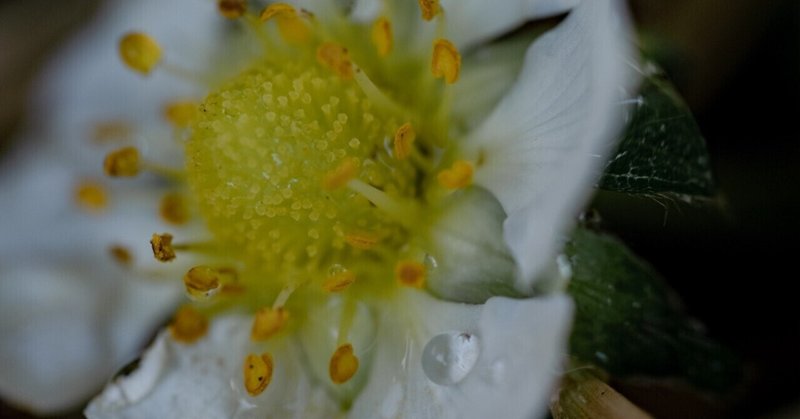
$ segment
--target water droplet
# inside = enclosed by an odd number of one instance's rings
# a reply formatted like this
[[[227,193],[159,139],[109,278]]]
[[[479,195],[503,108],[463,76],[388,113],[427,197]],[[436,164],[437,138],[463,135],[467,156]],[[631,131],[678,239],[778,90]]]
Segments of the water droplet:
[[[339,264],[334,264],[329,267],[328,271],[328,275],[330,276],[334,276],[338,274],[341,274],[347,271],[347,270],[343,265]]]
[[[428,342],[423,350],[422,357],[422,365],[424,373],[432,382],[442,385],[453,385],[463,380],[476,364],[480,352],[478,338],[468,333],[460,333],[456,332],[437,335]]]
[[[432,255],[428,254],[426,254],[424,258],[424,264],[429,272],[430,272],[438,268],[438,261]]]

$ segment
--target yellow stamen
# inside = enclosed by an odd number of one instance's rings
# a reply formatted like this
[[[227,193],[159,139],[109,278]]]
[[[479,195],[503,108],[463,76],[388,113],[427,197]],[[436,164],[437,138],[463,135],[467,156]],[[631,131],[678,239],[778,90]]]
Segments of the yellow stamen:
[[[153,252],[155,258],[162,262],[167,262],[176,258],[175,251],[172,245],[173,235],[166,233],[160,234],[153,234],[150,242]]]
[[[380,240],[380,238],[373,234],[364,232],[353,232],[345,234],[344,239],[346,243],[355,248],[363,250],[368,250],[374,247]]]
[[[398,283],[404,286],[416,288],[422,288],[425,286],[426,278],[426,269],[423,264],[415,261],[407,260],[399,261],[395,268],[395,277]]]
[[[338,166],[325,174],[322,180],[322,186],[324,190],[332,191],[340,188],[344,186],[356,176],[358,167],[357,161],[352,158],[347,158]]]
[[[419,5],[421,10],[422,18],[427,21],[431,20],[442,11],[438,0],[418,0]]]
[[[210,297],[220,289],[220,275],[217,270],[207,266],[197,266],[192,268],[184,275],[183,280],[187,293],[191,297],[195,299],[204,299]]]
[[[76,202],[84,209],[94,213],[99,213],[108,208],[108,195],[104,186],[96,182],[87,180],[77,185],[74,194]]]
[[[167,104],[164,108],[164,118],[178,128],[184,128],[188,126],[196,116],[198,109],[198,105],[196,102],[188,101],[175,101]]]
[[[96,143],[104,143],[116,141],[126,141],[130,139],[134,129],[129,122],[117,120],[106,121],[95,124],[91,134],[91,140]]]
[[[394,138],[394,157],[400,160],[403,160],[409,157],[413,148],[412,148],[416,138],[416,134],[411,124],[407,122],[397,129]]]
[[[281,3],[280,2],[271,4],[262,11],[260,15],[260,19],[263,23],[274,17],[281,15],[289,14],[296,15],[296,9],[292,5],[285,3]]]
[[[183,306],[177,312],[174,319],[169,328],[173,338],[177,341],[189,344],[197,341],[207,333],[208,327],[208,319],[201,313],[189,306]]]
[[[271,337],[280,331],[284,326],[288,320],[289,316],[289,312],[282,307],[273,308],[265,307],[258,310],[255,315],[251,331],[251,339],[255,341],[262,341]]]
[[[131,177],[137,175],[140,170],[140,155],[138,149],[134,147],[126,147],[110,153],[106,156],[103,165],[105,174],[112,177]]]
[[[327,292],[340,292],[346,289],[355,282],[356,278],[355,274],[351,271],[346,270],[338,272],[328,276],[322,286],[323,290]]]
[[[133,262],[133,257],[129,250],[125,247],[120,245],[114,245],[109,248],[109,251],[112,257],[117,263],[123,267],[129,267]]]
[[[276,22],[282,38],[288,43],[297,45],[307,43],[311,38],[312,33],[308,23],[303,19],[299,15],[294,7],[285,3],[274,3],[265,8],[260,15],[261,22],[265,22],[273,18]]]
[[[348,50],[341,45],[331,42],[324,42],[317,50],[316,57],[318,62],[335,73],[343,80],[349,80],[353,78],[354,72],[352,63],[350,59]]]
[[[159,211],[162,218],[169,223],[176,225],[181,225],[186,223],[190,218],[188,206],[183,196],[177,193],[168,193],[160,200]]]
[[[240,17],[245,13],[247,9],[245,0],[218,0],[218,9],[221,14],[225,17],[229,19],[236,19]]]
[[[358,370],[359,364],[359,360],[354,354],[353,347],[349,342],[338,347],[330,359],[329,370],[329,374],[332,381],[336,384],[343,384],[352,378]]]
[[[461,62],[461,58],[460,54],[454,45],[450,41],[443,39],[439,39],[434,42],[431,70],[435,78],[439,78],[444,77],[445,81],[449,84],[455,83],[458,79],[460,71]]]
[[[243,368],[244,386],[249,395],[254,397],[260,394],[267,388],[271,381],[274,367],[272,356],[268,353],[264,353],[259,356],[251,353],[246,356]]]
[[[463,160],[458,160],[453,163],[450,169],[446,169],[439,172],[437,179],[441,186],[450,189],[459,189],[471,185],[473,180],[474,169],[472,164]]]
[[[386,17],[380,17],[374,22],[371,33],[372,41],[380,57],[383,57],[387,55],[391,52],[393,45],[393,35],[391,23]]]
[[[119,53],[124,63],[133,70],[145,75],[149,74],[161,60],[161,48],[155,40],[146,34],[137,32],[134,32],[124,35],[119,44]]]

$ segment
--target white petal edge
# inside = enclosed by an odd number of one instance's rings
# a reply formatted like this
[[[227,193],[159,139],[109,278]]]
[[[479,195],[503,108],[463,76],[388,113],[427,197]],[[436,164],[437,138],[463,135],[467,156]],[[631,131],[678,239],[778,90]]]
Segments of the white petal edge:
[[[338,406],[334,405],[321,388],[313,386],[307,373],[303,368],[299,354],[285,339],[261,347],[253,346],[249,338],[252,318],[240,315],[226,315],[213,318],[208,334],[196,343],[185,344],[174,341],[167,331],[162,332],[154,343],[143,356],[137,370],[108,384],[103,392],[91,402],[85,412],[89,419],[111,418],[120,419],[158,418],[171,419],[194,418],[216,419],[271,418],[332,418],[338,414]],[[263,393],[254,398],[246,394],[242,384],[242,365],[247,353],[260,353],[267,350],[273,356],[275,368],[271,383]]]
[[[561,373],[573,311],[572,301],[564,295],[555,295],[544,298],[518,300],[499,297],[490,299],[484,306],[442,302],[420,292],[410,291],[399,299],[393,309],[387,310],[381,318],[377,351],[366,387],[355,403],[349,417],[353,419],[395,419],[399,418],[436,419],[465,418],[483,419],[493,417],[508,419],[527,419],[545,413],[550,394]],[[424,346],[438,334],[464,332],[478,340],[480,351],[474,366],[462,381],[449,385],[436,384],[427,377],[422,365]]]
[[[629,19],[622,0],[592,0],[582,2],[558,26],[535,41],[528,50],[519,78],[488,119],[467,137],[466,148],[486,156],[485,165],[476,172],[475,181],[496,195],[508,215],[504,225],[504,236],[520,268],[520,291],[529,292],[541,270],[551,261],[562,244],[577,212],[590,196],[591,189],[624,122],[624,101],[637,79],[633,70],[634,56]]]
[[[521,68],[525,52],[537,34],[528,32],[523,34],[482,46],[463,56],[460,76],[458,82],[451,86],[453,96],[451,113],[454,120],[466,131],[472,130],[479,126],[490,114],[514,83]]]
[[[468,49],[488,40],[513,30],[528,21],[560,14],[567,12],[582,0],[508,0],[492,4],[481,0],[441,0],[446,22],[446,37],[461,49]],[[410,36],[424,39],[427,44],[435,34],[436,22],[422,22],[421,13],[415,1],[395,1],[389,8],[397,12],[397,16],[390,16],[393,21],[400,40]],[[372,22],[383,12],[384,2],[380,0],[354,0],[351,16],[354,20],[361,22]],[[414,27],[410,34],[403,30],[406,26]]]
[[[445,13],[448,38],[461,48],[468,48],[503,34],[512,30],[528,21],[551,16],[566,12],[576,6],[581,0],[515,0],[490,3],[483,0],[440,0]]]

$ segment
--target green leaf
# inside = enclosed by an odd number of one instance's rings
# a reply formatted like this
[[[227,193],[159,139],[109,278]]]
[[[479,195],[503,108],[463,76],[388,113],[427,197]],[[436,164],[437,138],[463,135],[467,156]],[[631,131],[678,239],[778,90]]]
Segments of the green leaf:
[[[682,378],[702,389],[723,392],[737,383],[741,372],[738,359],[722,346],[707,338],[697,324],[680,309],[673,294],[653,269],[634,255],[617,239],[582,228],[577,228],[566,248],[573,270],[573,277],[568,290],[576,302],[576,318],[570,345],[572,355],[581,361],[595,364],[617,377],[640,375]]]
[[[704,139],[691,113],[670,82],[657,75],[650,75],[645,78],[631,119],[616,152],[607,165],[599,185],[600,189],[639,194],[674,194],[696,196],[712,196],[715,189],[711,173],[709,158]]]

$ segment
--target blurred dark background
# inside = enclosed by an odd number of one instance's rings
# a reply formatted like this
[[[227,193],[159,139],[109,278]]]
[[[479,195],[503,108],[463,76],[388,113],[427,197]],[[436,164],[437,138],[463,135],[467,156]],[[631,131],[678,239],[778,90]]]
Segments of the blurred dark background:
[[[694,398],[667,388],[636,385],[621,389],[632,400],[661,417],[773,417],[781,411],[787,417],[800,417],[800,393],[800,306],[794,282],[799,279],[794,242],[800,237],[800,145],[797,126],[800,119],[800,1],[790,0],[630,0],[646,45],[657,45],[663,65],[693,111],[706,138],[721,196],[711,202],[690,205],[674,201],[659,201],[601,192],[592,204],[602,215],[603,227],[623,238],[638,254],[650,262],[681,295],[689,312],[706,324],[709,334],[734,349],[746,362],[746,379],[740,392],[722,404]],[[25,109],[24,104],[35,75],[47,56],[94,12],[100,0],[0,0],[0,152],[8,146]],[[0,418],[26,417],[0,403]]]

